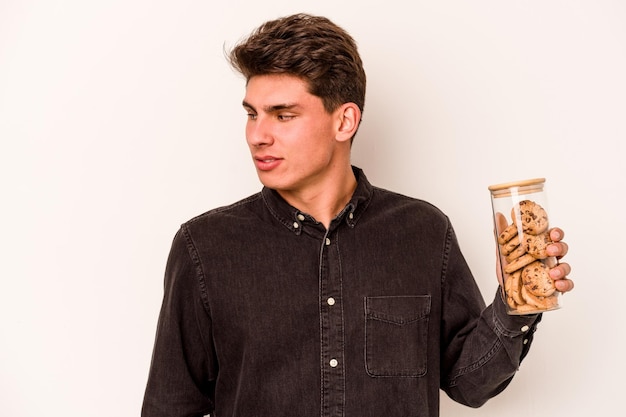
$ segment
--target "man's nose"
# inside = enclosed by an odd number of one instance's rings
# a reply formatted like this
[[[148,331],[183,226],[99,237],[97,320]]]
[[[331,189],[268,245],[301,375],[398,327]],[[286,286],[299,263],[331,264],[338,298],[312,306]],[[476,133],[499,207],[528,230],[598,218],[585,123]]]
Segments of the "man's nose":
[[[262,117],[258,117],[254,120],[249,120],[247,126],[246,133],[248,144],[251,146],[259,146],[268,145],[273,143],[273,138],[271,129],[271,125],[270,121],[266,118]]]

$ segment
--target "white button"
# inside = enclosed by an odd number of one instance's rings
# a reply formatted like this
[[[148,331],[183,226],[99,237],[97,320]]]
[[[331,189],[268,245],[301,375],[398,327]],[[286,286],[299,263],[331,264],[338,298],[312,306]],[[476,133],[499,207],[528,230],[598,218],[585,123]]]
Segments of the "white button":
[[[305,220],[305,216],[301,214],[298,214],[297,217],[300,221],[304,221]]]
[[[349,218],[352,219],[353,219],[353,214],[351,211],[349,214]]]
[[[529,330],[529,326],[526,325],[522,327],[521,330],[523,332],[527,332]]]
[[[333,306],[335,303],[335,299],[333,297],[329,297],[327,300],[327,304],[331,306]]]
[[[293,225],[293,227],[297,229],[299,226],[300,225],[296,222],[294,222]]]
[[[525,345],[528,343],[528,339],[524,339],[523,342],[524,346]]]
[[[338,366],[338,361],[335,359],[331,359],[329,363],[330,366],[334,368]]]
[[[327,246],[331,244],[331,242],[329,238],[326,238],[325,243]]]

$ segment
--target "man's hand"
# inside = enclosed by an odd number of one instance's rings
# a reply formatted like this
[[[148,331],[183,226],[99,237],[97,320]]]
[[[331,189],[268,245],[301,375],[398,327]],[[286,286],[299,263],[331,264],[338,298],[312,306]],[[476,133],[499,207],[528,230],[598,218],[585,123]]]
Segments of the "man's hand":
[[[568,253],[568,245],[562,240],[564,236],[564,231],[559,228],[553,228],[549,230],[549,235],[552,242],[546,249],[549,256],[553,257],[557,260],[557,264],[550,268],[549,275],[554,281],[555,286],[558,291],[564,293],[570,291],[574,288],[574,282],[567,277],[571,271],[570,264],[559,261]],[[496,213],[496,237],[507,225],[507,221],[504,215],[500,213]],[[496,271],[500,285],[503,285],[502,266],[506,265],[507,263],[504,257],[497,256],[497,260]]]
[[[564,232],[559,228],[553,228],[549,231],[549,235],[553,243],[547,247],[547,251],[548,255],[553,256],[559,261],[557,265],[549,270],[550,277],[554,280],[556,289],[562,293],[570,291],[574,288],[574,282],[567,277],[571,271],[571,266],[567,263],[560,262],[560,259],[566,255],[568,251],[568,245],[564,242],[562,240],[564,236]]]

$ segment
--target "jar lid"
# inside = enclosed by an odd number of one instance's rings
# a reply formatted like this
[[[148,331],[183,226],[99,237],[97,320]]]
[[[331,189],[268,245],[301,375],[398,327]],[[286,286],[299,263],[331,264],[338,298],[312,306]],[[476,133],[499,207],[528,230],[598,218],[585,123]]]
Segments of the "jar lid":
[[[518,181],[499,184],[489,186],[488,189],[491,191],[495,191],[515,187],[522,187],[526,186],[537,185],[545,183],[545,178],[534,178],[536,179],[531,179]]]
[[[489,186],[488,188],[491,192],[494,197],[501,197],[510,195],[511,191],[515,190],[519,193],[530,193],[540,191],[542,190],[545,182],[545,178],[536,178],[534,179],[530,179],[499,184]]]

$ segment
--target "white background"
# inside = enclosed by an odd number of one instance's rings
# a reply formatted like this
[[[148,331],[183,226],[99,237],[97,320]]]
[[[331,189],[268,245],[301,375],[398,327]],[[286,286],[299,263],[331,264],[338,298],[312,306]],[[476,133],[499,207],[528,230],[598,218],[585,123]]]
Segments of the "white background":
[[[0,0],[0,231],[0,416],[138,416],[143,395],[162,293],[163,271],[171,240],[180,223],[208,209],[245,197],[260,188],[244,142],[243,81],[227,65],[223,52],[265,20],[300,11],[326,15],[351,32],[358,42],[369,79],[364,122],[354,144],[354,163],[364,168],[372,183],[430,201],[450,215],[466,255],[487,300],[495,293],[494,252],[488,184],[546,176],[553,224],[565,228],[577,289],[563,297],[563,309],[545,314],[531,352],[508,389],[479,410],[467,409],[442,396],[442,416],[620,416],[624,369],[623,301],[626,290],[623,262],[626,111],[626,3],[619,0],[568,0],[388,1],[378,2],[319,0],[315,2],[253,1],[45,0]]]

